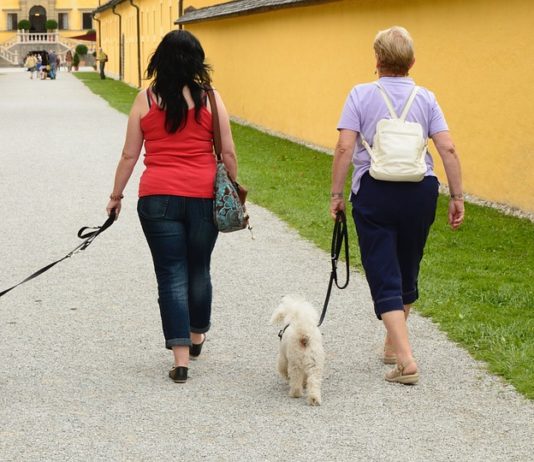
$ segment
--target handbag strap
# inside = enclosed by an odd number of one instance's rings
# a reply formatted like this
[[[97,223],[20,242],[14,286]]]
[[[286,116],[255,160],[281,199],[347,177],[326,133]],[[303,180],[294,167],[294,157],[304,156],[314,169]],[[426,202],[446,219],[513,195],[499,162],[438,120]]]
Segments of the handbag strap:
[[[222,145],[220,127],[217,106],[213,88],[206,85],[205,89],[210,103],[211,109],[213,129],[213,141],[217,162],[222,162]]]

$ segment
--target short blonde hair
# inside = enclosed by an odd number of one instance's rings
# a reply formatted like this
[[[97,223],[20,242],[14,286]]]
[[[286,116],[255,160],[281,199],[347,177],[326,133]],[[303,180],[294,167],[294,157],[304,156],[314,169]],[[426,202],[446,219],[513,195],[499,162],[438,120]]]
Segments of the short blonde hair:
[[[393,27],[378,32],[375,38],[373,47],[378,61],[378,66],[380,70],[399,75],[407,75],[410,68],[414,61],[414,52],[413,41],[409,33],[405,28],[398,26]]]

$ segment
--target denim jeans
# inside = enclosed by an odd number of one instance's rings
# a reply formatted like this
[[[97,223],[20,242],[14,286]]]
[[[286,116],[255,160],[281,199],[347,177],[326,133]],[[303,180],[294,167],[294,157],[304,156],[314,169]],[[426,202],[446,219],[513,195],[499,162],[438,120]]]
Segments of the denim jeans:
[[[146,196],[139,199],[137,208],[140,221],[152,255],[158,286],[159,304],[166,349],[170,349],[174,346],[191,346],[190,333],[206,333],[210,327],[212,292],[210,269],[211,256],[218,234],[213,218],[213,199],[208,199],[161,195],[156,196]]]

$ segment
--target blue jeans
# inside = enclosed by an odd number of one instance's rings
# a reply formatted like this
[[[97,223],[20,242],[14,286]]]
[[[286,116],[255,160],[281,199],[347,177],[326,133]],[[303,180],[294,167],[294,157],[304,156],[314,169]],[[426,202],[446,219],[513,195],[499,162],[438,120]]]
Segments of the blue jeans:
[[[210,269],[211,256],[218,234],[213,218],[213,199],[160,195],[158,196],[146,196],[139,199],[137,208],[142,228],[151,251],[158,285],[159,304],[166,349],[170,349],[174,346],[191,346],[190,333],[206,333],[210,327],[212,292]]]

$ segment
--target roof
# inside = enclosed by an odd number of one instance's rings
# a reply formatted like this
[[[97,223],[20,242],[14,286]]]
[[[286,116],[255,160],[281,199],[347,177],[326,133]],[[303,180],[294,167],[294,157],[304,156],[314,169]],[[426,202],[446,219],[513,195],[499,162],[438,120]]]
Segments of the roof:
[[[229,2],[207,7],[196,9],[192,7],[187,8],[182,16],[174,22],[176,24],[184,24],[225,18],[242,15],[260,13],[282,8],[297,7],[329,2],[338,0],[235,0]]]
[[[104,11],[117,5],[126,0],[109,0],[109,1],[101,5],[93,11],[93,15]]]

